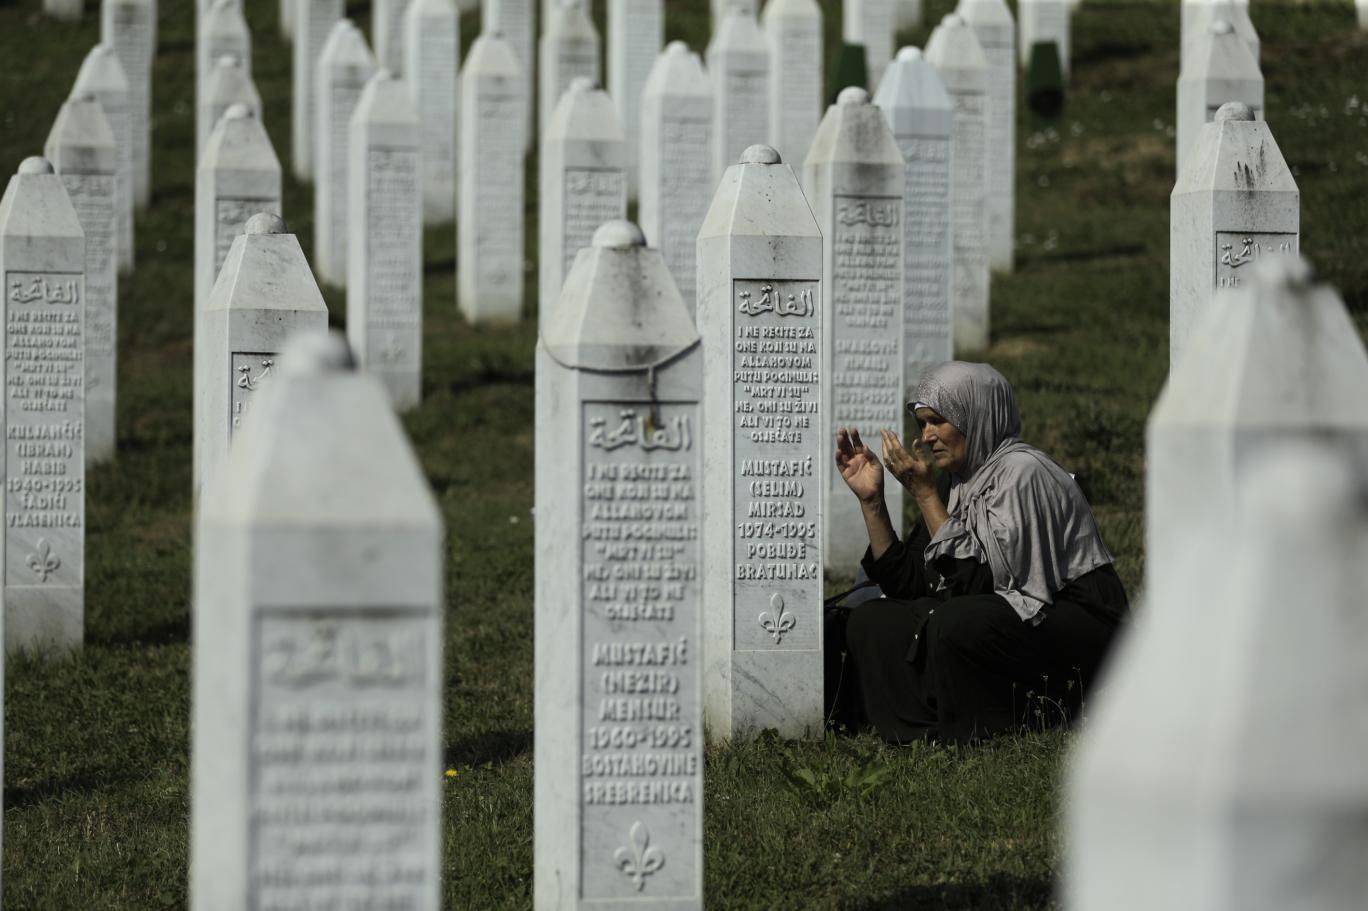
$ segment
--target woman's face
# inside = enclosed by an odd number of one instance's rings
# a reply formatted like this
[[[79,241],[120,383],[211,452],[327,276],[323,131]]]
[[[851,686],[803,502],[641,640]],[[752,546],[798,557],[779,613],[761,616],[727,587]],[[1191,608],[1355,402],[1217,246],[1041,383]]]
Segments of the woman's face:
[[[921,426],[920,441],[929,448],[938,470],[957,473],[964,467],[967,457],[967,440],[963,433],[938,413],[928,407],[918,407],[915,413]]]

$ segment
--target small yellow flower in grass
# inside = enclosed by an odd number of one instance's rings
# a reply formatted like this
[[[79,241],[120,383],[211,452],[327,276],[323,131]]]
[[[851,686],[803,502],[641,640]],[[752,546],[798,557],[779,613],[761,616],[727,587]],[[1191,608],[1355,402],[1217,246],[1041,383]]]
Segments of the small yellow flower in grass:
[[[448,768],[444,774],[446,779],[454,779],[458,777],[458,770],[454,768]]]

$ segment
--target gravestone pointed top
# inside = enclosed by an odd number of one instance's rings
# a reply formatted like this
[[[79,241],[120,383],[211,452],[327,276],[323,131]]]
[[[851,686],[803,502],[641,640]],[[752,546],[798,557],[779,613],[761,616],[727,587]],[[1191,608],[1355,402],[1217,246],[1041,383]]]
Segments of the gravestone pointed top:
[[[250,217],[246,223],[244,233],[251,235],[282,234],[289,233],[286,224],[280,216],[271,213],[263,212]]]
[[[922,57],[922,52],[920,48],[913,46],[907,46],[899,50],[896,57],[897,61],[919,61]]]
[[[282,373],[291,376],[318,376],[324,374],[355,371],[356,363],[354,353],[341,332],[333,330],[324,333],[310,332],[299,333],[291,337],[282,350],[281,357]]]
[[[957,13],[949,13],[944,16],[942,20],[941,25],[951,28],[957,28],[964,27],[966,23],[963,17]]]
[[[592,239],[592,246],[606,248],[645,247],[647,242],[643,231],[634,223],[625,219],[616,219],[604,223],[595,232]]]
[[[690,52],[690,48],[686,42],[678,40],[670,41],[665,49],[665,53],[674,57],[682,57],[687,56]]]
[[[1230,22],[1224,19],[1217,19],[1212,23],[1211,30],[1214,34],[1221,35],[1226,35],[1234,32],[1234,27]]]
[[[1256,120],[1255,111],[1248,105],[1241,102],[1227,102],[1220,107],[1215,115],[1214,120],[1218,122],[1233,121],[1240,121],[1251,122]]]
[[[841,90],[837,97],[837,104],[845,106],[854,105],[866,105],[870,103],[870,97],[868,91],[862,87],[856,86],[849,86]]]
[[[24,159],[20,164],[17,170],[18,175],[36,175],[55,174],[55,170],[51,162],[41,156],[31,156]]]
[[[745,149],[739,160],[739,164],[782,165],[782,160],[778,151],[772,147],[764,144],[755,144]]]

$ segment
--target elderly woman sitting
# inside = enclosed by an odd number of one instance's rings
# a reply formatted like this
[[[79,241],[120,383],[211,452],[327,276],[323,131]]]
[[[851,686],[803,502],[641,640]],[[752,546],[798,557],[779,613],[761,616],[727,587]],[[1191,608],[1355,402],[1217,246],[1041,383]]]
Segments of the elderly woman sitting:
[[[890,430],[882,431],[882,463],[854,428],[837,432],[835,460],[842,477],[860,502],[870,539],[862,567],[887,597],[863,603],[828,625],[828,700],[838,720],[853,728],[868,721],[890,742],[926,739],[960,742],[1062,721],[1077,712],[1084,690],[1093,682],[1127,608],[1127,597],[1085,498],[1072,477],[1040,451],[1020,440],[1020,419],[1013,391],[1005,378],[989,365],[949,362],[928,370],[909,406],[922,430],[909,453]],[[883,496],[885,466],[915,499],[922,517],[907,541],[897,538]]]

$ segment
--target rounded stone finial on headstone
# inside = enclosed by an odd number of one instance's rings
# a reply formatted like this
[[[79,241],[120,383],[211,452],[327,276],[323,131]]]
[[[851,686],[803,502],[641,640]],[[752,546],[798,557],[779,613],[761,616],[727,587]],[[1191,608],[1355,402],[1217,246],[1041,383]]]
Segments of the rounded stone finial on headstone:
[[[215,63],[217,66],[242,67],[242,59],[238,54],[230,53],[224,53],[217,57]]]
[[[281,352],[280,360],[282,373],[291,376],[315,376],[327,373],[355,371],[356,363],[354,352],[341,332],[331,330],[326,332],[301,332],[294,335],[287,341]]]
[[[957,28],[965,26],[965,20],[957,13],[952,12],[944,16],[941,24],[946,27],[951,28]]]
[[[866,105],[870,103],[870,97],[868,92],[865,88],[858,86],[848,86],[840,91],[837,97],[837,104],[843,106],[849,106]]]
[[[249,235],[282,234],[288,233],[286,224],[280,216],[266,212],[262,212],[250,217],[246,223],[244,233]]]
[[[920,60],[922,57],[922,50],[914,46],[908,46],[900,49],[897,54],[896,59],[900,62],[911,62]]]
[[[638,225],[626,219],[615,219],[603,223],[595,232],[592,239],[592,246],[602,248],[613,248],[642,247],[646,246],[646,237]]]
[[[1240,121],[1251,122],[1256,120],[1256,116],[1252,107],[1242,102],[1227,102],[1220,107],[1214,116],[1214,121],[1218,122],[1233,121]]]
[[[41,156],[31,156],[24,159],[20,164],[17,170],[18,175],[35,175],[54,174],[55,170],[52,164],[45,158]]]
[[[244,119],[250,119],[255,116],[252,108],[247,104],[239,102],[231,105],[227,108],[222,116],[223,118],[235,120]]]
[[[1228,20],[1222,19],[1218,19],[1212,22],[1211,29],[1212,33],[1218,35],[1225,35],[1230,34],[1234,31],[1234,27]]]
[[[383,81],[390,81],[396,79],[394,72],[388,67],[382,67],[377,70],[375,77]]]
[[[690,48],[686,42],[679,40],[673,40],[666,46],[665,50],[666,54],[675,57],[685,56],[690,53]]]
[[[742,164],[751,164],[774,165],[781,164],[782,160],[778,151],[772,147],[765,144],[755,144],[745,149],[738,162]]]
[[[598,89],[598,81],[587,76],[579,76],[572,79],[567,91],[571,93],[581,93]]]

